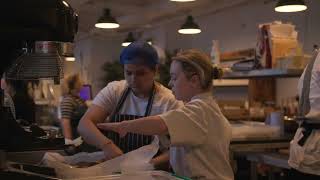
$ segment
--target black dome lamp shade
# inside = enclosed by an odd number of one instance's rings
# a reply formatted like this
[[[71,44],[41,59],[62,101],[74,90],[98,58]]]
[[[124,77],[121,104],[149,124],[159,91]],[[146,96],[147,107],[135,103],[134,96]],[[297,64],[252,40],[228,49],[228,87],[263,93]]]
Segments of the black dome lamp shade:
[[[188,2],[197,1],[195,0],[171,0],[169,1],[178,2]]]
[[[307,5],[306,7],[304,0],[279,0],[275,8],[275,11],[280,12],[296,12],[303,11],[307,9]]]
[[[197,34],[201,32],[201,30],[198,24],[195,23],[192,16],[188,16],[186,21],[181,27],[178,31],[180,34]]]
[[[127,46],[131,43],[135,41],[135,39],[132,32],[130,32],[124,41],[123,40],[122,46],[126,47]]]
[[[100,28],[106,29],[110,29],[119,28],[120,26],[119,24],[114,17],[111,16],[110,9],[106,9],[108,8],[104,9],[104,14],[100,17],[95,25],[95,27]]]

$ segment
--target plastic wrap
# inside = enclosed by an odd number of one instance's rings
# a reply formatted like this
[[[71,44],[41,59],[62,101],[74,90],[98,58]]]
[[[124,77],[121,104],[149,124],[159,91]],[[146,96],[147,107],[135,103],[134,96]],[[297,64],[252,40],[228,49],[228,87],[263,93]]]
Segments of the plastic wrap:
[[[133,178],[134,176],[141,179],[143,174],[143,177],[147,176],[148,173],[142,173],[148,171],[153,170],[153,166],[149,163],[152,158],[157,152],[159,148],[159,141],[156,137],[151,144],[147,145],[116,158],[89,167],[81,168],[75,166],[80,163],[94,163],[98,162],[103,161],[104,157],[104,153],[102,152],[88,153],[82,152],[72,156],[63,156],[57,153],[46,153],[43,159],[44,164],[55,169],[56,173],[59,178],[68,179],[74,179],[92,177],[103,176],[122,173],[122,176],[129,176]]]

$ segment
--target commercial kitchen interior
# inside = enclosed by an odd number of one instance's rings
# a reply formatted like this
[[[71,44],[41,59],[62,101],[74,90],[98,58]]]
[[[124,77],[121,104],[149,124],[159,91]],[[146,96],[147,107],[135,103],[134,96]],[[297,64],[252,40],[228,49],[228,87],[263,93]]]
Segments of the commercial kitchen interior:
[[[320,1],[314,0],[305,0],[306,10],[298,12],[276,12],[277,0],[197,0],[189,2],[181,2],[165,0],[65,0],[66,5],[74,10],[77,16],[78,23],[77,31],[72,42],[70,54],[61,56],[64,77],[78,72],[84,82],[83,95],[89,103],[104,86],[114,78],[119,79],[119,77],[108,76],[108,73],[123,75],[116,69],[112,69],[119,60],[119,55],[124,48],[123,43],[129,35],[136,41],[149,41],[156,49],[161,62],[164,66],[177,51],[192,48],[200,49],[209,55],[217,66],[222,68],[224,72],[222,79],[213,80],[213,93],[222,111],[233,126],[233,140],[230,145],[230,159],[236,180],[248,179],[277,179],[282,180],[287,179],[289,150],[289,144],[298,126],[294,119],[297,114],[298,102],[298,81],[313,52],[317,50],[320,43],[320,25],[319,21],[320,13]],[[45,142],[37,142],[34,147],[5,150],[0,150],[2,166],[8,161],[14,162],[11,168],[20,176],[11,175],[15,178],[49,179],[51,169],[45,170],[40,163],[45,152],[63,152],[64,145],[62,132],[59,123],[59,104],[61,100],[61,85],[52,79],[40,79],[36,85],[31,88],[36,106],[36,113],[35,120],[38,126],[46,132]],[[269,25],[268,35],[272,58],[269,66],[264,58],[257,59],[257,54],[261,45],[264,41],[261,35],[263,25]],[[120,27],[111,29],[98,28],[94,26],[107,10],[118,23]],[[182,34],[177,32],[185,22],[188,16],[192,16],[194,21],[202,31],[196,34]],[[281,113],[281,123],[270,124],[270,113],[276,110]],[[12,177],[1,172],[0,177]],[[159,76],[169,76],[161,72]],[[241,60],[249,62],[240,64]],[[258,62],[259,66],[250,64]]]

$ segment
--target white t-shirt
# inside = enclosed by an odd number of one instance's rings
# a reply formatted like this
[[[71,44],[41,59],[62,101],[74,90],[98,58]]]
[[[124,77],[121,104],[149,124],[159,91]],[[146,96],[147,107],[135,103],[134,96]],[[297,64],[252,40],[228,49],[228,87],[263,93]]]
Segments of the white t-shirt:
[[[160,115],[166,124],[169,132],[171,144],[170,149],[170,162],[175,172],[179,175],[196,179],[217,180],[229,180],[233,179],[233,172],[229,160],[229,147],[231,139],[231,127],[228,121],[222,114],[211,93],[203,93],[192,98],[183,108]]]
[[[127,87],[127,84],[125,80],[120,81],[115,81],[111,82],[97,94],[93,101],[93,105],[94,104],[101,107],[110,114],[113,111],[121,97],[122,94]],[[152,109],[150,115],[156,115],[175,109],[182,107],[184,104],[180,101],[176,100],[174,96],[170,90],[158,83],[157,84],[157,89],[152,106]],[[140,98],[134,95],[135,94],[131,91],[128,95],[120,110],[119,114],[127,114],[139,116],[144,116],[148,102],[148,98]]]
[[[302,172],[316,175],[320,175],[320,130],[313,130],[311,134],[308,138],[303,147],[297,144],[299,140],[303,137],[302,128],[298,128],[298,129],[293,139],[290,143],[290,149],[289,166]],[[310,86],[309,101],[310,99],[310,112],[306,116],[313,114],[319,117],[320,113],[320,53],[318,53],[312,71]],[[299,79],[298,89],[300,97],[302,92],[303,82],[305,71]],[[317,118],[320,119],[320,117]]]
[[[115,81],[111,82],[97,94],[92,103],[98,106],[103,108],[109,114],[113,112],[115,108],[123,93],[127,87],[127,82],[124,80],[120,81]],[[161,114],[168,111],[180,108],[183,106],[183,102],[176,100],[174,96],[170,90],[158,83],[156,83],[156,93],[154,98],[150,115],[156,115]],[[134,95],[134,94],[131,90],[127,97],[120,110],[119,114],[127,114],[139,116],[144,116],[148,103],[148,98],[140,98]],[[164,136],[159,137],[160,141],[163,146],[168,147],[169,143]],[[109,121],[108,117],[105,122]]]

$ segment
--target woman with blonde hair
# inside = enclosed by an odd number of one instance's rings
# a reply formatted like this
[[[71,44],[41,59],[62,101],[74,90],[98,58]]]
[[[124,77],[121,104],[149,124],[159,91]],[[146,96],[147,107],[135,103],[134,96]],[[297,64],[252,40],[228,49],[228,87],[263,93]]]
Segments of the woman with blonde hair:
[[[61,119],[60,119],[63,132],[65,139],[65,144],[67,145],[72,144],[72,140],[73,140],[79,137],[79,135],[77,131],[77,127],[80,120],[83,115],[86,111],[87,110],[87,106],[84,101],[80,98],[79,94],[83,84],[81,79],[80,78],[79,74],[73,74],[64,79],[62,86],[62,93],[63,97],[62,101],[60,105],[61,117]]]
[[[116,131],[121,137],[130,132],[139,133],[147,135],[158,135],[169,134],[171,143],[170,148],[170,162],[176,174],[194,179],[210,179],[229,180],[233,179],[233,174],[232,169],[229,163],[229,146],[231,138],[231,127],[228,121],[221,112],[212,94],[212,79],[220,75],[210,62],[210,58],[204,53],[197,50],[192,49],[178,53],[171,63],[170,72],[171,79],[169,83],[175,96],[178,100],[182,100],[186,103],[184,107],[180,109],[170,111],[161,115],[146,117],[137,120],[125,121],[118,123],[107,123],[97,124],[100,129]]]

